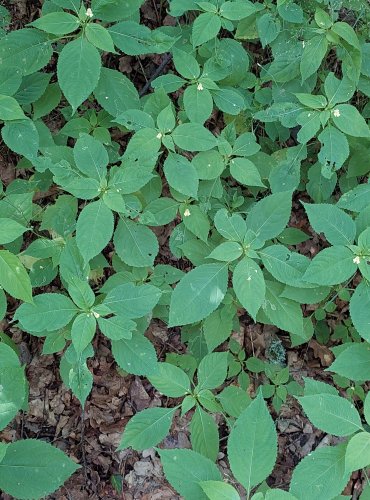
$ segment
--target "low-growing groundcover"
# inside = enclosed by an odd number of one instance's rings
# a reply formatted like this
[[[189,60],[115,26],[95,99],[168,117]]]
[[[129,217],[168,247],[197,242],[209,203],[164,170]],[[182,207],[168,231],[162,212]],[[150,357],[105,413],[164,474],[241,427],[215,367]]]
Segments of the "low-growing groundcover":
[[[185,499],[324,500],[340,498],[354,471],[360,471],[364,500],[370,496],[366,469],[370,464],[370,396],[366,396],[370,372],[370,130],[366,120],[370,117],[370,9],[366,0],[191,1],[96,0],[84,5],[78,0],[45,0],[27,25],[15,30],[9,9],[0,6],[0,114],[2,149],[16,164],[16,179],[0,184],[0,317],[27,335],[43,338],[42,352],[59,358],[60,378],[81,404],[81,412],[93,386],[92,360],[97,336],[106,338],[121,376],[143,376],[164,397],[162,405],[138,411],[123,429],[119,450],[156,448],[169,484]],[[18,499],[37,499],[54,492],[80,467],[59,448],[41,439],[0,440],[0,490]],[[314,428],[336,437],[335,445],[318,447],[296,465],[290,484],[274,485],[268,479],[276,463],[278,446],[276,424],[283,408],[297,401]],[[0,429],[5,429],[20,411],[27,411],[28,383],[10,330],[0,334]],[[311,341],[325,348],[335,360],[316,379],[291,373],[285,349],[299,349]],[[157,352],[146,334],[153,322],[180,335],[186,352]],[[239,344],[234,336],[245,326],[272,325],[275,333],[259,357],[248,339]],[[175,414],[187,417],[191,449],[168,449],[160,443],[169,435]],[[158,68],[145,84],[119,62],[126,56],[140,63],[155,58]],[[224,478],[216,461],[222,450],[233,474]],[[152,7],[156,23],[140,9]]]

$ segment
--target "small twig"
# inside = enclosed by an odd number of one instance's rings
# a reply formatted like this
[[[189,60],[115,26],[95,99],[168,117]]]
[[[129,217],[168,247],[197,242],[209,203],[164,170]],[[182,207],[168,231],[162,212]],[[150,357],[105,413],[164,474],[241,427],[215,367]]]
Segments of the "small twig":
[[[150,78],[146,83],[139,93],[140,97],[141,97],[147,93],[151,85],[152,81],[158,77],[163,71],[167,64],[171,61],[172,57],[172,53],[167,53],[160,64]]]
[[[81,414],[81,435],[80,442],[82,455],[83,469],[84,474],[85,484],[87,484],[88,477],[87,476],[87,470],[86,455],[84,439],[85,439],[85,408],[83,407]]]

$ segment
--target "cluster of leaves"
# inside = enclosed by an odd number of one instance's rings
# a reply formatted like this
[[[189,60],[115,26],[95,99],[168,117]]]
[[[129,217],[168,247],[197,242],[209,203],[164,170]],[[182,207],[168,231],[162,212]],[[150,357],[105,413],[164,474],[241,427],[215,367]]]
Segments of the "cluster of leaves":
[[[174,413],[189,414],[192,450],[158,450],[168,480],[185,499],[239,499],[237,491],[223,480],[215,463],[219,450],[219,433],[214,414],[218,414],[230,431],[227,450],[232,473],[253,499],[333,499],[342,493],[352,471],[369,466],[370,401],[362,386],[370,377],[370,192],[369,175],[370,131],[366,121],[370,116],[370,79],[369,6],[360,0],[308,0],[300,4],[290,0],[251,2],[247,0],[171,0],[165,6],[178,23],[153,29],[139,23],[142,0],[93,0],[88,8],[78,0],[44,0],[40,17],[21,30],[9,30],[10,13],[0,8],[0,115],[2,141],[18,158],[19,177],[0,191],[0,318],[6,317],[8,295],[23,302],[12,317],[22,331],[44,339],[43,354],[61,353],[60,372],[64,383],[84,406],[94,381],[87,360],[94,356],[93,341],[97,331],[111,341],[112,353],[121,372],[147,377],[155,389],[176,401],[165,408],[152,408],[136,414],[125,427],[120,447],[140,450],[157,445],[168,434]],[[290,336],[292,348],[315,338],[334,341],[335,362],[329,367],[339,388],[348,389],[344,399],[333,386],[306,379],[304,389],[290,376],[281,342],[277,338],[268,350],[269,363],[252,357],[229,336],[240,328],[240,312],[245,311],[254,322],[273,325]],[[39,498],[55,490],[78,467],[61,452],[41,441],[26,440],[0,446],[0,488],[18,498]],[[277,445],[276,430],[264,399],[270,399],[277,412],[290,395],[296,397],[313,424],[324,432],[349,438],[337,446],[321,448],[302,460],[293,473],[290,492],[269,489],[265,481],[275,465]],[[0,429],[27,405],[26,381],[11,339],[2,332],[0,347]],[[131,56],[168,53],[173,60],[167,72],[151,81],[152,92],[144,95],[112,63],[121,53]],[[180,330],[187,354],[168,353],[163,363],[145,333],[153,318]],[[298,250],[311,237],[293,224],[292,206],[306,216],[313,231],[322,235],[322,249],[311,259]],[[337,300],[348,302],[350,317],[331,335],[325,331],[325,316],[335,311]],[[164,257],[153,228],[164,227],[171,258]],[[267,381],[251,399],[250,373],[263,373]],[[39,193],[57,194],[49,205]],[[315,314],[308,314],[305,305],[316,306]],[[351,401],[364,408],[360,415]]]

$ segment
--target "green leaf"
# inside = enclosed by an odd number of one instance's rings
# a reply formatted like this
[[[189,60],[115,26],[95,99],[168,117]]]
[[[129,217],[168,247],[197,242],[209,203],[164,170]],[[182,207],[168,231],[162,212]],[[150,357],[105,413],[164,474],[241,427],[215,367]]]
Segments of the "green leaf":
[[[64,12],[52,12],[47,14],[46,14],[32,22],[31,25],[43,31],[56,35],[64,35],[75,31],[80,26],[80,22],[77,16]]]
[[[360,344],[354,344],[349,346],[339,354],[335,361],[330,366],[329,370],[351,380],[358,381],[364,381],[370,379],[370,346],[366,343],[362,343]]]
[[[338,201],[337,206],[344,209],[356,212],[360,212],[368,206],[370,205],[369,197],[370,193],[370,183],[366,184],[361,184],[357,186],[353,189],[344,193]]]
[[[203,88],[202,83],[197,85],[191,85],[186,88],[183,96],[183,100],[185,111],[190,121],[193,122],[203,124],[210,116],[212,112],[213,108],[213,102],[211,93],[207,89]]]
[[[130,340],[132,337],[132,331],[136,329],[136,324],[134,321],[125,318],[121,316],[113,316],[113,317],[106,319],[98,317],[98,324],[100,329],[105,336],[112,340],[118,340],[125,339]]]
[[[77,355],[81,354],[91,342],[95,334],[96,328],[96,321],[92,313],[82,313],[77,316],[74,321],[72,325],[71,332],[71,339]]]
[[[21,120],[26,118],[20,106],[16,100],[12,97],[4,95],[0,95],[0,120],[6,121],[7,120]]]
[[[222,4],[220,8],[220,15],[225,18],[233,21],[242,19],[252,15],[256,13],[257,9],[255,5],[251,2],[246,2],[238,0],[234,1],[227,1]]]
[[[19,237],[29,229],[20,224],[16,221],[8,218],[0,218],[0,244],[6,244],[12,242]]]
[[[156,352],[152,344],[145,336],[140,333],[134,332],[131,340],[123,339],[116,341],[112,341],[112,353],[119,367],[128,372],[137,375],[150,375],[156,372],[157,368],[157,361]]]
[[[185,123],[176,127],[172,133],[172,137],[176,145],[180,148],[187,151],[208,151],[217,145],[217,139],[212,133],[200,124],[194,123]]]
[[[177,408],[151,408],[145,409],[134,415],[129,421],[125,428],[118,450],[122,450],[130,447],[137,451],[141,451],[152,447],[158,444],[166,437],[169,432],[174,414]]]
[[[190,380],[187,374],[180,368],[169,363],[158,363],[158,371],[154,374],[148,376],[148,379],[155,389],[166,396],[175,398],[183,396],[188,393],[190,393]]]
[[[243,412],[239,417],[231,431],[228,441],[228,456],[231,469],[235,477],[246,489],[249,496],[252,488],[264,480],[271,472],[275,464],[277,453],[277,436],[274,423],[270,415],[265,402],[260,394]]]
[[[308,258],[296,252],[292,252],[286,247],[282,245],[271,245],[259,252],[261,258],[265,267],[274,278],[283,283],[296,287],[307,287],[306,283],[302,279],[303,274],[310,262]]]
[[[8,444],[4,458],[0,463],[0,489],[17,498],[22,499],[32,499],[45,497],[57,490],[80,466],[67,457],[62,451],[41,440],[27,439]]]
[[[101,142],[87,134],[80,134],[78,140],[77,140],[73,150],[73,155],[76,165],[80,171],[88,177],[95,179],[101,183],[107,174],[107,166],[109,161],[108,154]]]
[[[364,118],[354,106],[347,104],[338,104],[332,111],[332,119],[337,128],[346,134],[356,137],[370,137],[370,130]]]
[[[88,204],[81,212],[77,221],[76,230],[76,240],[78,248],[85,261],[87,262],[97,255],[106,247],[110,240],[114,229],[114,218],[112,213],[102,200],[101,200]]]
[[[352,218],[347,214],[336,206],[328,204],[311,204],[303,203],[304,207],[309,218],[309,222],[314,230],[319,233],[324,233],[326,239],[333,245],[349,245],[353,243],[356,233],[356,227]]]
[[[304,48],[300,64],[300,69],[303,83],[306,80],[317,71],[321,64],[321,63],[325,56],[328,48],[328,42],[325,34],[322,34],[314,36],[310,39],[304,42]]]
[[[210,224],[209,220],[207,216],[198,205],[191,205],[187,208],[181,207],[180,210],[182,217],[184,225],[188,230],[199,238],[204,242],[207,242],[208,236],[210,229]]]
[[[99,79],[101,67],[101,59],[98,50],[84,38],[82,37],[66,44],[63,48],[59,56],[57,67],[58,81],[61,89],[64,95],[73,108],[73,113],[87,99],[97,86]],[[70,61],[74,61],[73,65]]]
[[[227,374],[227,352],[217,352],[208,354],[202,359],[198,367],[197,375],[198,381],[197,388],[198,392],[205,389],[214,389],[220,386],[225,381]]]
[[[244,258],[236,265],[233,275],[233,285],[236,296],[241,304],[256,322],[256,316],[265,299],[266,288],[263,274],[259,266],[251,258]]]
[[[19,361],[17,359],[17,365],[15,366],[9,363],[1,363],[0,374],[0,430],[4,429],[13,419],[21,408],[25,399],[26,393],[26,380],[24,370],[20,365]],[[0,357],[7,356],[9,352],[13,353],[10,347],[0,342]]]
[[[218,428],[212,416],[204,411],[199,405],[193,415],[190,425],[190,436],[192,448],[195,451],[215,462],[219,451],[219,439]]]
[[[0,286],[8,293],[15,298],[28,302],[32,302],[32,291],[30,279],[23,265],[17,257],[7,250],[0,250]]]
[[[29,332],[36,333],[46,331],[53,331],[61,328],[68,324],[76,314],[78,310],[71,300],[64,295],[56,293],[46,293],[35,296],[32,304],[22,304],[17,310],[13,318],[19,321],[22,328]]]
[[[108,30],[101,25],[96,23],[90,23],[85,27],[85,32],[87,40],[91,43],[97,48],[107,52],[115,52],[115,50],[112,38]]]
[[[362,429],[360,417],[357,411],[351,402],[339,396],[324,393],[300,397],[298,399],[310,421],[317,427],[325,432],[339,436],[345,436],[350,435]]]
[[[370,342],[370,331],[369,327],[370,323],[370,286],[367,281],[363,280],[356,288],[351,298],[350,303],[350,314],[353,325],[360,335],[368,342]]]
[[[227,282],[228,276],[227,265],[223,264],[205,264],[199,266],[188,273],[184,276],[176,287],[172,295],[171,300],[169,316],[169,326],[173,326],[189,324],[203,319],[216,309],[223,299],[227,288]]]
[[[240,500],[239,494],[235,488],[229,484],[221,481],[201,481],[199,484],[203,490],[209,500]]]
[[[233,158],[230,163],[230,173],[237,181],[246,186],[266,187],[264,186],[266,185],[262,182],[260,174],[256,166],[249,160],[245,158]]]
[[[157,303],[161,295],[161,291],[152,285],[146,284],[136,286],[132,283],[126,283],[116,287],[108,293],[104,301],[104,303],[113,313],[124,316],[125,318],[132,319],[140,318],[151,312]]]
[[[236,242],[224,242],[219,245],[209,254],[208,258],[221,261],[230,262],[239,258],[243,254],[243,250],[240,244]]]
[[[290,492],[298,498],[305,498],[305,500],[313,500],[333,498],[341,494],[349,479],[350,474],[345,472],[345,445],[329,446],[316,449],[303,459],[294,470],[291,482]]]
[[[346,281],[348,279],[356,272],[357,266],[353,261],[354,255],[351,250],[344,246],[337,245],[320,251],[311,262],[303,277],[306,281],[320,285],[332,285],[339,284]]]
[[[36,159],[39,146],[39,135],[35,125],[30,119],[25,119],[27,120],[6,122],[1,131],[2,137],[5,143],[10,149],[16,153],[24,156],[31,161]]]
[[[198,194],[199,180],[197,172],[194,166],[183,156],[176,154],[169,154],[166,160],[165,159],[163,170],[169,185],[180,193],[191,197],[197,199]]]
[[[139,108],[139,96],[137,90],[128,78],[118,71],[106,68],[102,68],[98,84],[95,89],[94,94],[99,104],[110,114],[115,117],[127,110]]]
[[[28,75],[33,73],[44,67],[49,61],[53,52],[50,40],[48,39],[48,35],[37,30],[33,29],[19,29],[12,31],[4,37],[0,39],[0,58],[2,63],[2,67],[6,68],[9,67],[14,68],[15,62],[22,62],[19,67],[23,75]]]
[[[318,159],[322,166],[322,175],[329,179],[335,171],[342,167],[349,155],[349,145],[346,136],[335,127],[328,124],[319,135],[318,138],[321,143],[321,149],[318,155]]]
[[[349,44],[359,51],[361,50],[360,43],[356,34],[356,33],[350,24],[346,22],[337,22],[332,26],[331,31],[337,34]]]
[[[209,459],[191,450],[184,449],[162,450],[157,450],[160,456],[166,478],[169,482],[185,500],[207,500],[207,496],[203,491],[199,484],[202,481],[207,481],[212,480],[217,481],[221,481],[221,475],[216,465]]]
[[[366,432],[360,432],[351,438],[348,443],[345,456],[345,466],[346,472],[352,472],[360,469],[365,468],[370,464],[370,433]]]
[[[221,29],[221,21],[218,15],[210,12],[200,14],[193,23],[192,30],[192,42],[194,48],[199,46],[216,37]]]
[[[235,309],[232,307],[227,307],[220,308],[209,315],[203,322],[203,331],[209,352],[213,351],[217,347],[227,339],[231,334],[233,326],[233,320],[235,313]]]
[[[215,226],[220,235],[229,240],[243,242],[247,229],[246,224],[243,218],[238,214],[232,214],[230,217],[226,209],[220,209],[216,214],[214,220]]]
[[[266,197],[254,204],[248,215],[246,222],[248,230],[252,231],[259,240],[264,241],[277,236],[283,231],[289,220],[291,212],[291,192],[280,192]]]
[[[137,267],[149,267],[153,266],[156,257],[158,253],[159,247],[157,239],[153,231],[152,231],[147,227],[136,223],[126,218],[121,218],[117,226],[114,236],[114,243],[117,254],[127,265]]]

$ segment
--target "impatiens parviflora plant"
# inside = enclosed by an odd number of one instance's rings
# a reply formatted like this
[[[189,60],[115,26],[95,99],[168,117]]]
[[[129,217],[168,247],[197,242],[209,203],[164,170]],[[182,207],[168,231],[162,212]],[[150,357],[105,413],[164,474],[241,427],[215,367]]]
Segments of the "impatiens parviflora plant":
[[[175,401],[136,414],[123,431],[121,446],[140,450],[157,445],[170,432],[172,417],[182,415],[189,421],[192,450],[158,450],[169,482],[185,499],[239,498],[236,481],[246,490],[247,498],[329,500],[341,494],[352,471],[368,467],[369,400],[362,387],[370,378],[370,259],[369,108],[370,80],[369,5],[360,1],[221,1],[169,0],[163,8],[176,19],[175,25],[150,28],[140,21],[141,1],[92,0],[87,6],[78,0],[44,0],[40,16],[22,29],[11,30],[9,11],[0,6],[0,116],[2,140],[20,175],[0,190],[0,319],[7,315],[24,332],[44,339],[43,354],[61,353],[60,378],[84,406],[94,379],[89,366],[96,334],[106,336],[121,374],[145,375],[154,388]],[[352,335],[335,336],[334,361],[328,369],[338,386],[347,388],[348,399],[341,397],[334,386],[306,378],[304,389],[292,379],[284,360],[258,359],[231,337],[245,320],[270,325],[289,335],[292,348],[323,337],[321,312],[334,313],[336,299],[348,303]],[[0,445],[0,488],[16,498],[41,498],[58,488],[78,467],[61,452],[42,441],[28,440]],[[289,492],[268,489],[266,481],[276,461],[276,429],[265,401],[271,399],[275,413],[295,395],[309,419],[321,431],[348,439],[338,446],[320,448],[303,459],[294,472]],[[6,333],[0,333],[0,422],[3,429],[20,409],[26,411],[26,380],[14,344]],[[151,86],[141,89],[118,69],[120,56],[144,57],[165,53],[162,74],[146,75]],[[187,350],[184,354],[167,353],[165,362],[158,360],[155,348],[145,334],[153,319],[179,331]],[[227,485],[215,464],[220,445],[216,414],[229,430],[227,456],[236,482]],[[320,243],[312,256],[306,247],[313,234]],[[267,380],[256,387],[250,380],[257,372]],[[13,317],[14,302],[8,307],[7,295],[21,301]],[[301,223],[306,216],[311,229]],[[12,475],[16,465],[20,477]]]

